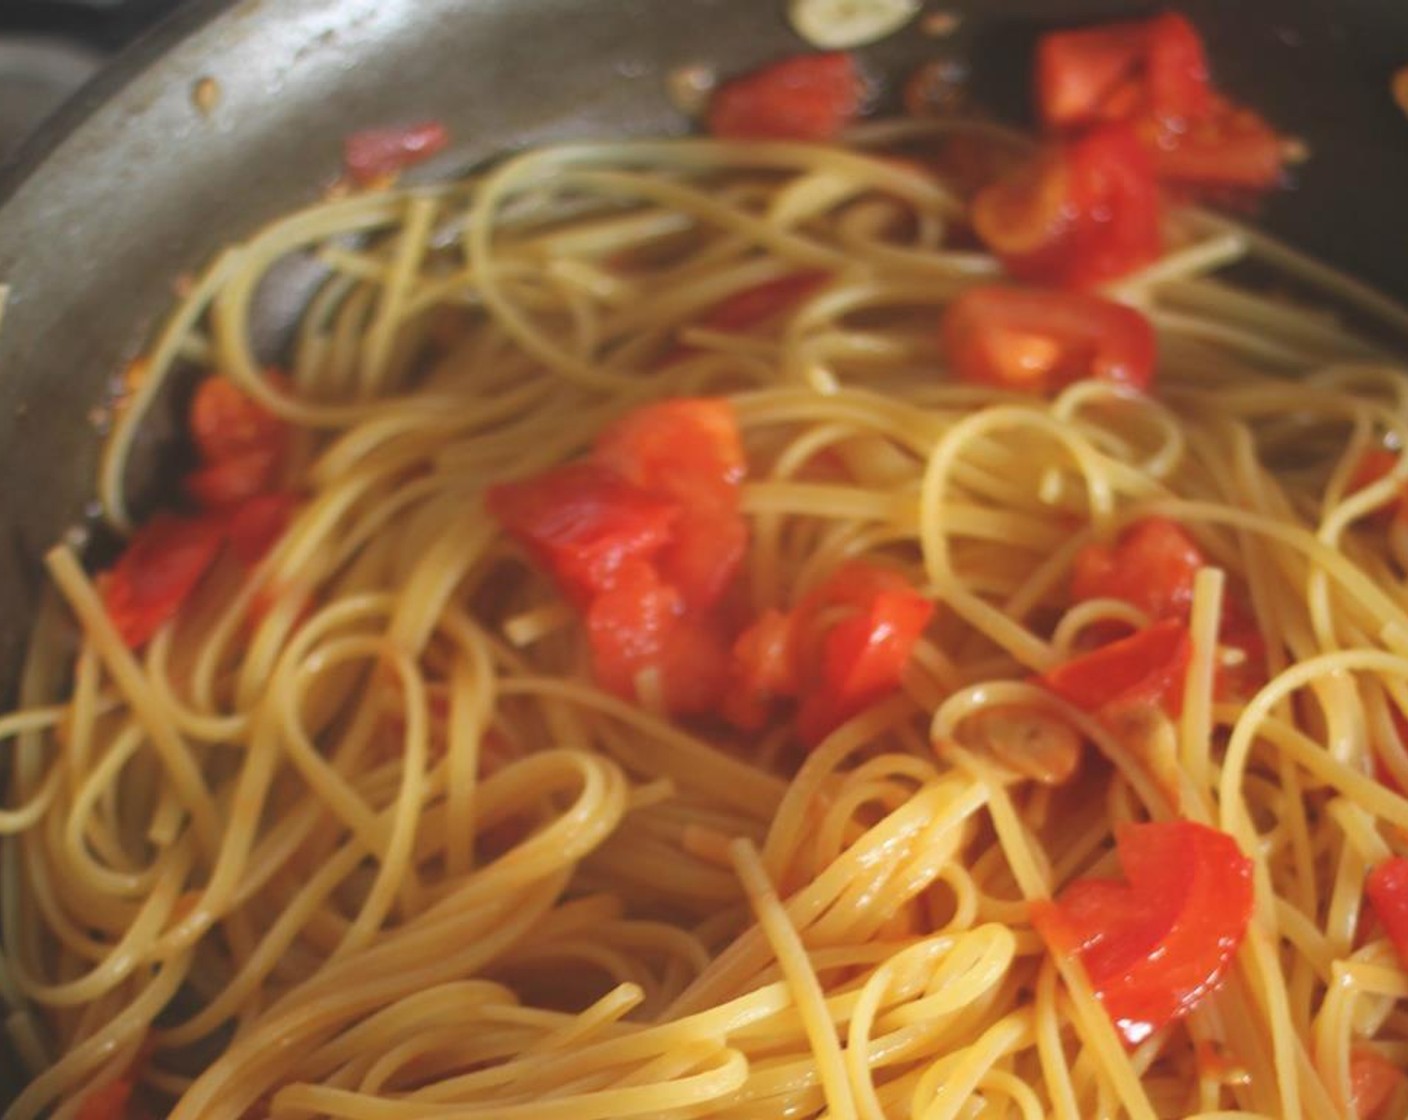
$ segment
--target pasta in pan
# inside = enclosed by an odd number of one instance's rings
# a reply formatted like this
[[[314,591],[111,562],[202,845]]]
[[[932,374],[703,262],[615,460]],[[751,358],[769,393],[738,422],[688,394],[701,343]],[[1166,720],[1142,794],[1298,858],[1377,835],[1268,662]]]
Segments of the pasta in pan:
[[[1146,314],[1158,333],[1157,383],[1147,394],[1085,378],[1043,397],[958,380],[936,326],[946,306],[998,274],[996,261],[955,239],[964,204],[940,178],[866,147],[689,140],[545,148],[451,186],[362,192],[280,220],[210,265],[157,339],[110,436],[100,492],[110,522],[130,528],[127,460],[145,418],[192,367],[222,375],[290,433],[278,485],[293,498],[286,527],[251,565],[221,551],[177,616],[132,650],[104,594],[67,545],[47,558],[58,598],[26,675],[23,706],[0,725],[11,742],[1,895],[7,1028],[32,1077],[8,1116],[79,1116],[102,1087],[136,1078],[136,1099],[176,1117],[517,1118],[730,1117],[1342,1116],[1349,1112],[1356,1061],[1408,1065],[1408,976],[1362,900],[1365,875],[1403,845],[1408,787],[1408,535],[1388,507],[1408,472],[1397,460],[1366,482],[1358,464],[1408,436],[1408,379],[1371,345],[1323,315],[1230,284],[1220,267],[1277,252],[1238,228],[1185,211],[1171,252],[1108,289]],[[747,456],[738,501],[749,539],[727,608],[749,618],[794,610],[850,564],[878,564],[933,605],[897,685],[801,746],[784,697],[752,726],[672,708],[666,685],[644,672],[624,691],[599,684],[581,611],[485,505],[487,491],[587,456],[598,433],[653,401],[726,400]],[[1180,820],[1228,835],[1250,864],[1251,918],[1224,975],[1188,1013],[1126,1040],[1077,954],[1058,952],[1030,906],[1089,878],[1119,880],[1126,826]],[[1176,706],[1086,707],[1049,683],[1102,636],[1145,632],[1152,614],[1108,582],[1082,598],[1070,591],[1080,565],[1149,524],[1175,524],[1197,550]],[[292,258],[323,270],[278,377],[250,340],[262,283]],[[721,321],[719,305],[802,273],[818,277],[751,322]]]

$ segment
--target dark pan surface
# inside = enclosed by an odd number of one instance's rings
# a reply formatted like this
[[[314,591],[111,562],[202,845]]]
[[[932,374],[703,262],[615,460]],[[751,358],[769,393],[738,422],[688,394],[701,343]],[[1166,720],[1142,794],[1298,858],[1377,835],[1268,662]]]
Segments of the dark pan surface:
[[[41,552],[81,519],[92,490],[97,444],[92,416],[113,376],[138,349],[170,302],[172,280],[269,218],[313,198],[338,172],[341,136],[365,125],[438,117],[450,125],[459,145],[430,172],[453,170],[507,148],[563,137],[679,132],[688,126],[664,94],[664,75],[680,63],[715,63],[732,72],[804,47],[785,26],[780,0],[204,0],[187,7],[90,88],[0,187],[0,282],[12,286],[0,343],[0,682],[11,682],[39,591]],[[1220,83],[1308,142],[1315,155],[1299,174],[1297,188],[1269,200],[1261,219],[1267,227],[1401,298],[1408,298],[1408,122],[1388,98],[1388,74],[1408,59],[1408,5],[1396,0],[1190,0],[1181,6],[1207,34]],[[928,10],[950,9],[965,16],[958,34],[938,41],[911,30],[863,53],[876,73],[895,76],[939,54],[966,60],[978,99],[1010,120],[1022,119],[1031,42],[1040,27],[1150,11],[1151,5],[1083,0],[929,0]],[[208,116],[197,109],[192,90],[203,77],[219,82],[220,102]]]

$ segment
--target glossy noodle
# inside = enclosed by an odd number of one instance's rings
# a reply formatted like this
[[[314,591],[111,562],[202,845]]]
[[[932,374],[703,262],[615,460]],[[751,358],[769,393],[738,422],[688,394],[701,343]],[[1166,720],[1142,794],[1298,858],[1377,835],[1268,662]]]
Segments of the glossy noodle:
[[[1408,829],[1408,754],[1397,713],[1408,713],[1408,533],[1373,519],[1408,469],[1354,491],[1353,467],[1369,448],[1408,443],[1408,378],[1332,315],[1238,287],[1216,270],[1265,248],[1249,234],[1191,211],[1174,214],[1176,245],[1162,261],[1108,289],[1147,313],[1159,332],[1158,383],[1147,397],[1085,380],[1046,400],[960,383],[950,375],[935,325],[946,303],[999,268],[955,236],[964,203],[938,179],[866,148],[686,141],[545,148],[454,185],[357,193],[283,219],[222,255],[174,311],[109,438],[99,491],[109,521],[129,528],[128,457],[145,421],[190,368],[222,372],[297,431],[286,482],[304,497],[290,528],[250,575],[220,560],[189,606],[138,654],[123,645],[75,551],[60,545],[47,559],[56,592],[15,714],[7,716],[0,985],[30,1082],[7,1116],[75,1116],[92,1089],[135,1073],[139,1096],[175,1118],[611,1118],[1326,1117],[1347,1115],[1351,1057],[1362,1046],[1408,1065],[1408,975],[1363,915],[1362,880]],[[742,505],[751,536],[739,584],[752,612],[788,607],[850,559],[883,560],[938,605],[896,692],[802,752],[784,718],[747,735],[714,718],[669,718],[644,679],[634,701],[596,687],[579,617],[483,508],[485,487],[579,456],[610,421],[649,399],[701,396],[731,401],[748,451]],[[1181,817],[1226,831],[1253,861],[1254,917],[1216,995],[1131,1048],[1124,1043],[1075,960],[1049,951],[1027,910],[1077,878],[1117,875],[1116,824]],[[1034,682],[1103,627],[1141,624],[1137,606],[1066,594],[1078,551],[1152,515],[1177,520],[1211,560],[1195,581],[1182,712],[1119,725],[1077,709]],[[324,270],[285,354],[286,386],[267,378],[250,332],[266,277],[292,259]],[[1016,708],[1079,745],[1073,776],[1037,781],[1042,759],[1005,757],[980,735],[984,712]],[[730,295],[807,269],[828,279],[784,314],[744,331],[709,329],[704,313]],[[1265,648],[1265,681],[1231,700],[1216,689],[1220,624],[1235,589]]]

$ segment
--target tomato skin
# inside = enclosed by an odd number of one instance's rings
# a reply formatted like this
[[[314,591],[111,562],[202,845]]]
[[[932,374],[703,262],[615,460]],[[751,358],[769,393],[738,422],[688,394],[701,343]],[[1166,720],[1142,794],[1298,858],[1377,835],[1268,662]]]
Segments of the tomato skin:
[[[1383,1110],[1408,1075],[1376,1050],[1359,1046],[1352,1054],[1350,1065],[1351,1099],[1350,1104],[1355,1120],[1381,1120]]]
[[[1353,494],[1388,476],[1397,465],[1400,457],[1398,453],[1380,447],[1367,450],[1356,464],[1347,483],[1347,494]],[[1408,519],[1408,491],[1401,487],[1398,495],[1373,511],[1369,518],[1381,527],[1390,523],[1395,517]]]
[[[211,510],[233,506],[274,487],[287,451],[289,432],[286,423],[223,375],[210,375],[197,386],[188,412],[188,428],[202,465],[186,476],[183,484],[187,493],[200,505]],[[275,371],[266,376],[282,389],[287,380]]]
[[[728,682],[723,701],[723,715],[735,726],[745,730],[758,730],[764,726],[773,705],[779,699],[795,696],[798,690],[793,618],[790,614],[769,607],[738,636],[731,649]]]
[[[488,490],[485,502],[491,514],[551,573],[563,591],[580,606],[585,606],[594,594],[611,589],[623,565],[652,558],[669,542],[680,511],[676,503],[655,496],[631,484],[614,471],[598,463],[578,462],[554,468],[528,479],[495,485]]]
[[[1156,259],[1162,251],[1161,206],[1152,162],[1132,131],[1121,125],[1112,125],[1091,132],[1073,143],[1070,156],[1072,164],[1071,200],[1081,219],[1072,229],[1070,246],[1073,256],[1064,269],[1057,270],[1057,277],[1068,286],[1090,287],[1126,274]]]
[[[1186,618],[1192,605],[1195,575],[1207,562],[1200,548],[1177,522],[1163,517],[1148,517],[1126,527],[1112,547],[1096,544],[1086,546],[1075,558],[1071,587],[1072,598],[1078,601],[1100,598],[1114,598],[1129,602],[1155,619],[1165,617]]]
[[[131,1078],[120,1078],[96,1089],[90,1090],[83,1098],[76,1113],[76,1120],[123,1120],[127,1115],[128,1106],[134,1087]]]
[[[357,185],[366,186],[429,158],[445,148],[449,142],[449,131],[442,122],[431,120],[403,126],[367,129],[350,134],[344,141],[343,164],[348,177]]]
[[[957,375],[962,381],[1048,394],[1081,379],[1094,378],[1146,392],[1152,385],[1156,356],[1155,334],[1147,320],[1136,310],[1091,294],[990,285],[971,288],[946,308],[941,324],[942,342]]]
[[[814,745],[842,723],[898,689],[903,668],[934,612],[934,603],[917,593],[898,572],[857,561],[840,568],[801,603],[796,613],[795,653],[800,701],[797,717],[798,734],[806,744]],[[835,621],[827,621],[835,608],[848,608],[850,612]]]
[[[1229,835],[1188,820],[1121,825],[1116,832],[1116,847],[1125,880],[1080,880],[1067,887],[1055,901],[1032,903],[1032,923],[1052,952],[1078,956],[1095,992],[1127,1042],[1134,1046],[1154,1030],[1188,1013],[1218,987],[1244,936],[1253,910],[1252,864]]]
[[[1172,186],[1225,188],[1255,192],[1270,189],[1282,180],[1286,147],[1281,137],[1254,111],[1214,98],[1214,110],[1173,133],[1155,124],[1141,126],[1159,178]]]
[[[710,309],[698,323],[702,327],[723,333],[740,333],[767,321],[798,304],[824,286],[830,279],[830,274],[823,271],[801,271],[788,274],[732,294]]]
[[[186,475],[182,483],[188,495],[205,509],[218,509],[235,506],[270,489],[277,480],[281,465],[280,450],[272,448],[257,448],[249,451],[210,462]]]
[[[715,709],[722,694],[728,663],[727,645],[708,620],[687,614],[681,593],[662,580],[651,564],[635,561],[623,565],[613,586],[597,595],[587,609],[586,619],[595,677],[602,687],[627,699],[636,696],[636,675],[651,668],[659,673],[664,706],[671,715],[701,714]]]
[[[1037,111],[1048,128],[1077,129],[1145,114],[1173,129],[1206,115],[1211,109],[1212,94],[1206,53],[1201,36],[1185,16],[1170,11],[1144,21],[1128,21],[1049,33],[1038,42],[1036,56]]]
[[[284,533],[299,503],[298,495],[287,492],[275,492],[255,495],[230,511],[227,526],[228,541],[232,552],[242,565],[248,568],[257,565]]]
[[[1366,880],[1365,893],[1376,917],[1383,927],[1403,967],[1408,970],[1408,857],[1393,856],[1377,865],[1371,870]]]
[[[637,487],[672,497],[734,496],[747,468],[734,410],[727,400],[708,398],[679,398],[639,407],[602,431],[594,446],[594,458]]]
[[[1185,187],[1262,191],[1279,183],[1286,153],[1280,137],[1259,115],[1220,96],[1212,86],[1204,42],[1195,27],[1181,14],[1169,12],[1141,22],[1113,24],[1045,35],[1037,47],[1037,99],[1039,114],[1050,128],[1067,132],[1119,121],[1128,124],[1151,156],[1160,181]]]
[[[204,378],[195,390],[189,409],[188,424],[192,439],[203,462],[216,462],[240,457],[251,452],[272,450],[281,454],[287,435],[286,423],[226,377],[216,374]],[[276,375],[270,376],[279,383],[284,380]]]
[[[679,504],[671,540],[662,548],[658,563],[663,576],[680,590],[691,609],[705,610],[717,603],[740,566],[748,542],[747,526],[739,510],[740,485],[746,470],[746,460],[733,407],[724,399],[682,398],[639,407],[606,429],[596,441],[593,458],[644,492]]]
[[[708,133],[720,139],[833,141],[860,112],[863,87],[854,59],[843,51],[792,56],[727,82],[713,95],[707,117]]]
[[[805,743],[816,744],[839,725],[898,689],[902,671],[933,613],[933,603],[910,590],[877,593],[865,613],[839,621],[824,638],[820,680],[804,694],[797,718],[798,732]]]
[[[213,517],[186,518],[160,512],[137,530],[113,566],[98,576],[97,585],[107,612],[125,644],[134,651],[144,646],[163,624],[175,617],[215,560],[224,542],[224,527]]]
[[[1157,258],[1162,249],[1160,202],[1152,158],[1128,125],[1104,125],[1072,140],[1057,141],[1014,174],[978,192],[970,217],[980,239],[996,254],[1013,277],[1028,282],[1078,288],[1092,287],[1127,274]]]
[[[1157,705],[1173,718],[1181,711],[1184,682],[1191,654],[1191,640],[1186,626],[1180,619],[1164,618],[1124,638],[1106,644],[1055,667],[1036,678],[1038,683],[1082,710],[1099,713],[1130,705]]]
[[[1174,12],[1165,12],[1149,20],[1145,28],[1145,60],[1148,106],[1153,117],[1167,127],[1181,131],[1188,123],[1205,117],[1213,108],[1213,97],[1208,63],[1202,37],[1184,15]]]
[[[1081,127],[1108,118],[1110,101],[1124,85],[1136,76],[1146,49],[1147,36],[1144,22],[1120,22],[1110,24],[1048,33],[1038,40],[1035,63],[1035,83],[1038,113],[1047,127],[1057,129]]]

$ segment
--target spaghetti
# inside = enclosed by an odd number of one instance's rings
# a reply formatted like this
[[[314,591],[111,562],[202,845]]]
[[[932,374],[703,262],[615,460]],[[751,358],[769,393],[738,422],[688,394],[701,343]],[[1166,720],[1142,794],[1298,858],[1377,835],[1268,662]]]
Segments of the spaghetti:
[[[139,654],[125,645],[90,578],[67,545],[47,559],[57,594],[25,678],[23,708],[0,723],[10,744],[1,901],[6,1028],[32,1077],[8,1117],[76,1116],[102,1087],[136,1079],[135,1099],[175,1117],[551,1118],[692,1117],[1323,1117],[1348,1115],[1357,1056],[1408,1066],[1408,975],[1363,912],[1363,881],[1407,830],[1408,533],[1376,515],[1408,477],[1403,463],[1357,490],[1351,476],[1367,451],[1408,443],[1408,378],[1335,319],[1231,285],[1215,269],[1262,250],[1251,236],[1191,213],[1175,215],[1175,249],[1116,290],[1156,324],[1161,358],[1153,393],[1081,380],[1047,400],[954,381],[935,323],[949,301],[998,273],[993,259],[954,243],[962,202],[935,176],[865,146],[675,140],[530,151],[464,183],[361,193],[284,218],[215,261],[172,315],[108,442],[99,491],[110,522],[130,528],[126,462],[145,418],[191,364],[228,378],[295,432],[283,482],[301,498],[288,528],[251,572],[224,556]],[[785,718],[749,733],[597,687],[578,616],[484,510],[485,489],[583,455],[598,430],[641,403],[673,397],[726,397],[739,421],[749,464],[740,499],[750,538],[739,587],[750,614],[791,608],[848,561],[883,561],[938,606],[895,691],[801,752]],[[1256,904],[1245,940],[1217,991],[1182,1018],[1126,1046],[1075,957],[1052,951],[1033,927],[1029,905],[1089,876],[1114,876],[1118,826],[1178,817],[1226,831],[1251,861]],[[1149,621],[1118,595],[1073,601],[1068,588],[1081,551],[1153,517],[1177,522],[1208,559],[1193,586],[1181,712],[1120,723],[1080,709],[1034,679],[1071,659],[1093,635]],[[287,382],[271,381],[251,339],[262,280],[291,257],[320,263],[325,275],[287,347]],[[707,325],[720,301],[802,271],[825,274],[798,302],[740,330]],[[1264,677],[1228,693],[1216,683],[1246,653],[1219,640],[1235,595],[1264,655]],[[985,716],[1016,711],[1054,761],[987,742]]]

